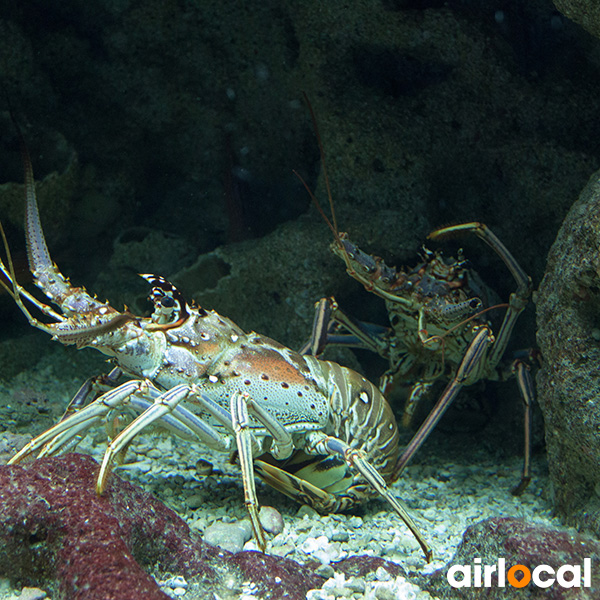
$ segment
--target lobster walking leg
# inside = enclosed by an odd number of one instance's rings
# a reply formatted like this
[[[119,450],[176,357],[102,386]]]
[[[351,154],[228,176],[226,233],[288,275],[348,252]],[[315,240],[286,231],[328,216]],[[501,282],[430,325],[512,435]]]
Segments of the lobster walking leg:
[[[69,403],[63,415],[60,420],[63,420],[72,414],[80,410],[86,405],[88,398],[92,395],[98,395],[107,391],[117,386],[119,378],[122,376],[122,370],[118,367],[114,367],[109,373],[98,376],[88,378],[80,387]]]
[[[467,380],[476,371],[485,355],[488,347],[494,340],[488,327],[482,327],[471,343],[454,377],[447,386],[436,404],[426,419],[411,440],[400,457],[394,470],[392,480],[397,479],[408,463],[425,441]]]
[[[235,433],[244,491],[245,504],[248,511],[255,539],[259,548],[264,552],[266,548],[266,538],[259,517],[259,506],[257,497],[254,477],[253,458],[256,448],[255,440],[250,428],[247,407],[248,395],[240,392],[233,396],[230,401],[232,420]]]
[[[133,380],[127,382],[105,394],[87,407],[63,420],[25,445],[18,453],[9,460],[8,464],[16,464],[26,457],[40,450],[40,456],[54,454],[72,439],[93,426],[108,414],[111,410],[124,405],[133,394],[140,391],[147,383]]]
[[[431,560],[432,552],[407,510],[392,494],[383,478],[369,462],[361,451],[353,448],[341,440],[324,434],[320,431],[309,435],[310,445],[306,450],[311,453],[338,456],[344,460],[352,469],[359,472],[362,476],[380,495],[386,499],[414,535],[422,549],[428,562]]]
[[[386,344],[383,340],[390,331],[389,327],[359,321],[351,317],[341,310],[334,297],[327,297],[319,300],[315,305],[315,312],[310,340],[301,348],[300,353],[316,356],[320,355],[327,346],[334,345],[365,349],[378,353],[382,356],[387,357]],[[336,330],[340,326],[350,333],[337,333]]]
[[[533,402],[535,395],[533,382],[528,365],[521,360],[516,360],[513,366],[524,407],[524,458],[522,475],[521,480],[510,492],[516,496],[521,495],[528,485],[531,479],[530,468],[531,438],[531,414]]]

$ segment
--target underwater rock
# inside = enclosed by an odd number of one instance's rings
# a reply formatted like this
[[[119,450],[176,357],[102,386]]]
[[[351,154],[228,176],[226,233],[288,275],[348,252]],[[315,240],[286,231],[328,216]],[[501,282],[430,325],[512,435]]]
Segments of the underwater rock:
[[[271,589],[271,598],[303,599],[309,589],[320,586],[323,580],[308,569],[288,559],[276,558],[256,552],[229,553],[204,543],[176,514],[151,495],[113,475],[108,490],[99,498],[94,491],[98,466],[89,456],[69,454],[59,457],[43,458],[26,465],[0,466],[0,575],[22,584],[50,587],[62,600],[124,600],[129,598],[168,599],[145,569],[158,567],[161,573],[178,573],[208,597],[231,593],[249,582],[261,593]]]
[[[482,521],[468,528],[454,557],[446,566],[420,582],[431,593],[441,597],[466,600],[484,597],[488,600],[512,598],[516,600],[531,600],[539,598],[551,598],[555,600],[577,599],[582,600],[598,598],[600,545],[598,541],[567,530],[536,525],[517,518],[496,517]],[[584,558],[591,558],[591,587],[562,587],[555,582],[550,588],[538,587],[532,582],[521,588],[512,587],[508,582],[504,587],[499,587],[497,573],[492,574],[490,587],[473,587],[452,588],[447,580],[448,569],[454,565],[470,565],[473,569],[475,558],[480,558],[482,565],[498,565],[499,558],[504,558],[507,572],[513,565],[522,565],[532,570],[539,565],[547,565],[556,571],[563,565],[580,565],[582,581],[584,573]],[[549,579],[551,574],[542,574],[541,579]],[[455,579],[459,581],[463,578],[459,572]],[[565,579],[571,579],[571,574],[566,574]]]
[[[554,506],[570,523],[590,528],[598,534],[600,530],[600,405],[600,383],[598,376],[600,355],[600,172],[596,172],[568,214],[549,254],[546,273],[537,292],[538,343],[543,357],[543,367],[538,376],[538,399],[544,416],[550,476],[554,486]]]
[[[36,2],[8,3],[0,24],[0,56],[9,93],[18,99],[18,111],[34,139],[47,127],[60,132],[81,158],[82,181],[71,206],[42,217],[51,243],[54,218],[70,224],[67,239],[56,239],[66,252],[59,262],[63,272],[101,297],[135,308],[147,292],[129,269],[137,268],[124,248],[115,248],[116,264],[109,264],[111,242],[126,230],[141,227],[176,235],[200,258],[185,292],[238,322],[292,347],[307,340],[315,300],[334,292],[344,310],[361,320],[385,322],[383,301],[351,282],[341,261],[331,259],[326,247],[333,237],[315,209],[300,223],[311,200],[291,169],[299,171],[324,205],[327,201],[317,142],[300,92],[305,89],[317,113],[340,227],[367,251],[380,255],[390,264],[415,264],[418,250],[431,226],[462,220],[483,219],[513,252],[536,282],[542,274],[545,254],[568,207],[565,202],[597,165],[594,51],[578,44],[556,43],[540,2],[503,3],[503,23],[495,22],[486,3],[440,2],[323,3],[316,0],[299,2],[205,3],[185,2],[174,13],[170,4],[155,0],[121,2],[70,0],[68,12],[58,3],[48,3],[44,19],[35,20]],[[467,256],[479,267],[490,263],[499,293],[507,292],[513,281],[479,240],[468,240]],[[170,247],[161,255],[164,239],[145,260],[143,271],[170,277],[164,258],[181,258],[173,273],[193,263]],[[253,236],[266,236],[282,223],[294,224],[264,242],[220,245]],[[0,157],[12,161],[20,178],[20,155],[13,142]],[[523,339],[514,346],[530,346],[533,319],[522,318]],[[288,234],[297,242],[278,255],[279,239]],[[37,152],[32,152],[36,178],[46,174]],[[536,42],[549,39],[559,51],[548,53]],[[56,158],[58,148],[43,144],[43,156]],[[0,303],[0,319],[15,319]],[[247,270],[242,251],[253,258],[253,268]]]
[[[557,9],[567,17],[580,25],[598,39],[600,36],[600,5],[596,2],[588,0],[553,0]]]
[[[245,543],[252,538],[252,530],[249,521],[242,522],[230,523],[217,522],[210,525],[204,532],[202,537],[205,542],[234,553],[242,550]]]

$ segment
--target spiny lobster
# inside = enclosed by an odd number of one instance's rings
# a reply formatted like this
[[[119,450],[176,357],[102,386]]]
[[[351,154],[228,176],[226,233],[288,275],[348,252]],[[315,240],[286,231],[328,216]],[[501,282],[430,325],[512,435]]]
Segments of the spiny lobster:
[[[461,252],[456,260],[424,248],[422,259],[414,268],[398,269],[386,265],[383,259],[366,253],[350,240],[348,234],[338,230],[323,149],[313,108],[305,95],[317,138],[331,215],[330,221],[307,184],[300,178],[321,215],[333,233],[332,251],[345,262],[347,273],[364,286],[366,290],[384,299],[391,327],[382,327],[356,320],[342,310],[333,297],[321,299],[317,304],[311,339],[300,351],[304,354],[319,356],[326,346],[334,344],[369,349],[388,359],[390,367],[381,379],[379,388],[386,394],[395,379],[411,386],[402,419],[405,426],[409,425],[418,402],[430,391],[436,381],[446,377],[449,381],[436,404],[404,450],[394,470],[393,478],[397,477],[424,442],[462,388],[482,379],[502,380],[516,375],[525,409],[524,429],[525,453],[522,478],[511,492],[517,496],[525,490],[530,480],[530,416],[535,393],[528,366],[537,355],[534,351],[516,359],[507,370],[501,362],[517,319],[526,306],[532,291],[532,281],[506,247],[484,223],[472,222],[439,228],[429,234],[428,239],[441,240],[456,234],[471,233],[483,240],[502,260],[516,281],[517,287],[506,304],[491,306],[487,300],[487,289],[475,271],[469,267]],[[499,331],[495,336],[487,314],[490,309],[507,308]]]
[[[151,286],[152,316],[139,317],[99,301],[82,288],[74,287],[52,263],[41,226],[30,159],[24,150],[26,202],[25,225],[29,264],[35,283],[59,311],[43,303],[17,283],[7,242],[1,227],[7,259],[0,269],[9,283],[1,282],[31,324],[63,344],[94,348],[116,360],[117,366],[99,387],[84,383],[63,420],[31,441],[9,461],[14,465],[30,455],[51,455],[77,442],[88,429],[102,421],[111,422],[111,414],[133,410],[137,415],[121,432],[114,429],[97,477],[98,495],[106,489],[112,464],[138,434],[156,422],[186,440],[202,442],[217,451],[238,453],[246,504],[257,544],[264,552],[267,540],[260,522],[254,475],[292,498],[305,502],[322,512],[343,511],[375,495],[383,496],[416,537],[428,561],[432,552],[405,508],[388,487],[399,457],[398,431],[391,409],[380,391],[356,372],[334,363],[300,354],[267,337],[253,332],[248,333],[217,312],[188,304],[179,290],[160,276],[142,275]],[[26,301],[53,322],[45,323],[34,317]],[[130,378],[119,384],[122,372]]]

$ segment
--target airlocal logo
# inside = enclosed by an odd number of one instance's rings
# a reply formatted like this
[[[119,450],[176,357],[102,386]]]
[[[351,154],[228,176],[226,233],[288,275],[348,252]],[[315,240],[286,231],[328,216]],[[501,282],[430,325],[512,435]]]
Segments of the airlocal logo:
[[[505,587],[507,584],[516,588],[522,588],[531,583],[539,588],[547,588],[555,584],[565,588],[591,587],[591,558],[584,558],[582,566],[565,564],[556,569],[544,564],[531,568],[521,564],[516,564],[506,569],[506,559],[500,557],[495,565],[481,565],[481,558],[475,558],[473,566],[469,565],[455,565],[449,568],[447,574],[447,579],[450,585],[455,588],[472,587]],[[492,583],[492,577],[495,573],[497,582]]]

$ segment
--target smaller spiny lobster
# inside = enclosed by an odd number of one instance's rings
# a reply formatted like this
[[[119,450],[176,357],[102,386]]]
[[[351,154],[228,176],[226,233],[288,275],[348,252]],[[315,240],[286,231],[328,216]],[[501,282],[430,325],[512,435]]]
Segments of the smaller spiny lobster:
[[[285,494],[325,512],[345,511],[373,496],[382,495],[415,536],[428,560],[432,553],[406,509],[388,488],[399,454],[399,435],[392,411],[380,391],[358,373],[334,363],[302,355],[265,336],[245,331],[217,312],[188,304],[176,287],[158,275],[142,275],[151,286],[152,316],[140,317],[117,310],[70,283],[51,260],[41,226],[30,159],[24,149],[26,204],[25,225],[29,264],[35,283],[59,311],[39,300],[17,283],[6,238],[0,226],[7,257],[6,265],[0,260],[0,270],[9,283],[0,281],[31,325],[63,344],[94,348],[114,359],[118,366],[106,377],[83,385],[61,421],[31,441],[9,461],[14,465],[30,455],[52,455],[73,444],[92,426],[105,420],[112,438],[105,452],[97,480],[97,492],[101,495],[107,486],[111,467],[137,435],[155,422],[184,439],[204,443],[217,451],[238,453],[246,504],[257,544],[264,552],[267,542],[260,522],[254,475]],[[112,415],[132,411],[138,415],[121,432],[110,426]],[[34,317],[26,301],[53,322],[45,323]],[[124,383],[117,381],[122,373],[130,377]]]
[[[425,441],[462,388],[483,379],[504,380],[512,376],[516,377],[525,409],[524,426],[524,461],[521,479],[511,492],[517,496],[524,491],[530,480],[530,415],[535,394],[528,364],[538,355],[534,352],[514,360],[508,369],[501,361],[517,320],[528,303],[532,288],[532,281],[506,247],[484,223],[472,222],[439,228],[429,234],[428,239],[439,240],[466,233],[474,234],[491,248],[505,264],[516,282],[516,288],[506,304],[490,306],[488,289],[460,253],[457,260],[423,248],[422,260],[411,269],[390,267],[380,258],[366,253],[350,240],[348,234],[338,230],[323,149],[314,112],[305,95],[317,138],[331,215],[330,221],[307,184],[300,178],[319,212],[333,233],[332,251],[344,261],[348,274],[363,285],[366,290],[385,300],[391,327],[384,327],[359,321],[346,314],[332,297],[322,299],[317,303],[311,339],[301,350],[302,354],[319,355],[328,344],[368,349],[388,359],[390,367],[381,379],[379,388],[387,394],[394,379],[410,386],[402,420],[408,427],[418,402],[431,391],[435,382],[445,379],[449,381],[437,402],[404,450],[394,470],[393,478],[397,477]],[[500,329],[495,334],[486,313],[494,308],[506,308]]]

